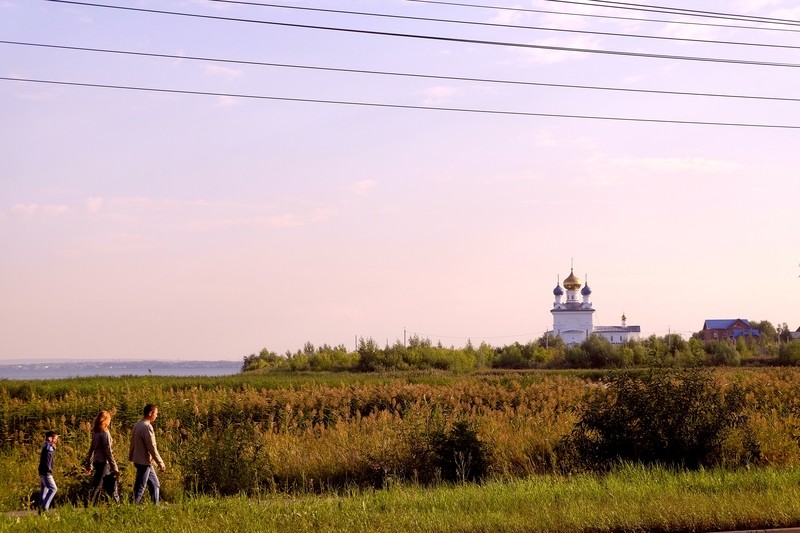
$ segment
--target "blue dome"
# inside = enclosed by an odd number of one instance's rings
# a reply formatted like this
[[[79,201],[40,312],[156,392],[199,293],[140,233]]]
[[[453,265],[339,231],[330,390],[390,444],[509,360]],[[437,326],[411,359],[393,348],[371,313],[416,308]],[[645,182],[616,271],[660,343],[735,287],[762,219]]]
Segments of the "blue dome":
[[[587,283],[583,288],[582,287],[581,293],[583,296],[587,296],[591,295],[592,292]]]
[[[563,296],[564,292],[559,283],[553,291],[553,294],[556,296]]]

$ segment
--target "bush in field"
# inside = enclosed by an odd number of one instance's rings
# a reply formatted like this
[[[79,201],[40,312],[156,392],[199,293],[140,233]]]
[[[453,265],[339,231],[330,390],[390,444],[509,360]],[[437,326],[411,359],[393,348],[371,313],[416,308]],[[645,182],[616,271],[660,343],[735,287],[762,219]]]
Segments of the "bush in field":
[[[258,494],[271,486],[273,480],[271,462],[260,437],[261,432],[259,427],[253,423],[235,424],[221,424],[217,423],[195,439],[187,438],[180,448],[179,457],[182,468],[184,488],[191,492],[219,495]]]
[[[736,345],[728,341],[713,341],[706,344],[706,348],[707,358],[709,363],[716,366],[739,366],[741,362],[741,354],[736,350]]]
[[[753,438],[747,434],[746,419],[744,415],[745,395],[736,385],[725,392],[720,389],[710,374],[687,371],[652,371],[642,376],[631,373],[622,373],[611,375],[605,387],[591,394],[574,430],[561,444],[561,453],[577,466],[595,470],[603,470],[622,460],[647,464],[660,464],[691,469],[722,464],[723,441],[736,428],[744,429],[745,439],[751,449],[741,459],[746,462],[758,459],[759,452]]]
[[[795,365],[800,364],[800,340],[793,340],[781,345],[779,349],[779,355],[778,353],[779,361],[784,364]]]
[[[449,430],[441,430],[434,432],[430,436],[430,442],[434,457],[434,466],[440,473],[442,480],[452,482],[480,481],[486,477],[490,461],[488,448],[478,437],[477,430],[468,422],[463,420],[455,422]]]

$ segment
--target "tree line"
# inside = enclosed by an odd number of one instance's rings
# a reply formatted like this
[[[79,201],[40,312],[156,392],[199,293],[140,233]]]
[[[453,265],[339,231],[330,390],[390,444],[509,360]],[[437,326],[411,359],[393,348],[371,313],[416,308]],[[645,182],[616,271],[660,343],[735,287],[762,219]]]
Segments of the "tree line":
[[[459,372],[496,369],[599,369],[650,367],[737,366],[745,364],[772,365],[800,365],[800,340],[793,340],[785,323],[775,327],[769,321],[755,321],[750,324],[761,333],[761,337],[741,337],[735,340],[702,341],[702,331],[694,334],[687,340],[677,333],[614,344],[601,336],[593,335],[579,345],[567,346],[559,337],[547,334],[533,341],[496,347],[484,342],[477,346],[468,341],[464,347],[446,347],[429,339],[413,335],[407,342],[399,341],[381,347],[373,338],[359,338],[356,351],[348,350],[344,345],[332,346],[326,344],[316,347],[307,341],[302,349],[280,355],[266,348],[244,357],[242,371],[319,371],[370,372],[438,369]]]

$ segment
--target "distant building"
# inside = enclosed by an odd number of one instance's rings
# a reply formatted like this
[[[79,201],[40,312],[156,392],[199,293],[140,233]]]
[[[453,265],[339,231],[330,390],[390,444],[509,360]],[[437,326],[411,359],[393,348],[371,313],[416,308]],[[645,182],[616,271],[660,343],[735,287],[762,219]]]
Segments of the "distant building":
[[[590,300],[592,292],[587,283],[583,287],[581,282],[571,269],[570,275],[563,281],[563,290],[559,282],[553,291],[555,301],[551,310],[553,317],[553,330],[547,333],[560,337],[566,345],[574,345],[582,343],[593,334],[602,336],[614,344],[621,344],[630,340],[638,340],[641,332],[640,326],[628,326],[625,314],[621,318],[621,325],[615,326],[593,326],[593,315],[595,311]]]
[[[800,327],[796,330],[798,331],[792,332],[790,333],[791,337],[791,339],[796,340],[800,340]]]
[[[706,320],[702,330],[703,340],[707,342],[715,340],[737,339],[740,337],[753,337],[760,338],[760,332],[751,326],[748,320],[736,318],[738,319],[726,319]]]

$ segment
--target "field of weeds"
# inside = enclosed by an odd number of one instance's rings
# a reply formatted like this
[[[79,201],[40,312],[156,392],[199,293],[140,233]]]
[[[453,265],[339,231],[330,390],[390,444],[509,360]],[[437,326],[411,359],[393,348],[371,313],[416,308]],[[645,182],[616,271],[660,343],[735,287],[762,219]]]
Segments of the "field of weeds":
[[[17,382],[0,380],[0,509],[8,511],[28,508],[39,481],[35,470],[44,431],[54,429],[63,436],[56,454],[57,505],[82,505],[89,479],[80,466],[89,445],[92,419],[100,408],[113,411],[112,430],[124,494],[131,492],[134,470],[127,460],[128,436],[145,403],[157,403],[161,414],[155,424],[159,448],[169,468],[161,477],[163,500],[175,502],[198,495],[263,497],[273,495],[348,494],[354,491],[390,489],[401,486],[428,487],[472,481],[504,483],[568,473],[562,459],[564,439],[574,431],[589,396],[606,388],[606,373],[556,372],[508,372],[466,375],[435,373],[384,375],[245,375],[221,378],[124,377]],[[731,433],[722,445],[720,467],[741,467],[745,448],[757,446],[759,456],[747,467],[789,469],[800,466],[800,370],[774,369],[718,369],[710,373],[714,386],[722,391],[737,387],[745,399],[744,417],[752,442],[743,442],[740,433]]]

